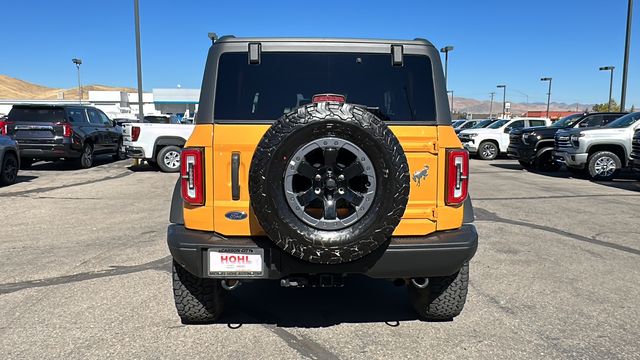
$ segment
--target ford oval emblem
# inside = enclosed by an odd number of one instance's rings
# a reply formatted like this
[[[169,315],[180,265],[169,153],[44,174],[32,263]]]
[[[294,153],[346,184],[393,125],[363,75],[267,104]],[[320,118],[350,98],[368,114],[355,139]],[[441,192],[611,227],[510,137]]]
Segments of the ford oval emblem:
[[[230,220],[243,220],[247,218],[247,213],[242,211],[230,211],[225,214],[225,217]]]

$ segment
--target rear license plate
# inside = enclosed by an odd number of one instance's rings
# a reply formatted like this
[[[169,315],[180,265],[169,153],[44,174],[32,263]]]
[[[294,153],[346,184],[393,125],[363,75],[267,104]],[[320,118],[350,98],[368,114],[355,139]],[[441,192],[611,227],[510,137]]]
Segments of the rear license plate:
[[[225,249],[212,249],[208,251],[209,267],[209,275],[213,277],[259,277],[263,276],[264,272],[263,260],[264,256],[264,250],[257,248],[227,248]]]

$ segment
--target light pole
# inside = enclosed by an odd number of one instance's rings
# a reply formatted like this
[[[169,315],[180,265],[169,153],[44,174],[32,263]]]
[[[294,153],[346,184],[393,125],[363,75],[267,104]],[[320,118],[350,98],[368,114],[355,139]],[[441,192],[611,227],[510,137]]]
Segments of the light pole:
[[[141,122],[144,119],[143,104],[142,74],[141,57],[140,36],[139,13],[139,0],[134,0],[134,7],[135,29],[136,46],[137,68],[137,77],[138,88],[137,90],[138,94],[139,118]]]
[[[503,107],[502,105],[503,113],[503,119],[506,115],[506,107],[505,109],[506,101],[506,85],[502,84],[503,85],[497,85],[497,88],[502,88],[503,90]]]
[[[452,90],[449,91],[447,91],[447,93],[451,93],[451,108],[450,110],[452,115],[454,112],[454,91]]]
[[[454,49],[454,47],[452,46],[446,46],[444,47],[439,50],[445,54],[445,86],[448,90],[448,53]]]
[[[490,111],[489,118],[492,118],[492,109],[493,103],[495,92],[490,92],[491,99],[490,100]]]
[[[78,58],[73,58],[72,61],[76,66],[77,68],[78,88],[78,90],[79,102],[82,103],[82,92],[80,76],[80,65],[82,64],[82,60]]]
[[[552,78],[550,77],[544,77],[539,80],[541,81],[547,81],[549,82],[548,87],[547,99],[546,118],[549,118],[549,114],[550,100],[551,90]]]
[[[613,80],[613,72],[615,67],[613,66],[605,66],[598,69],[601,71],[610,71],[610,81],[609,94],[608,107],[608,111],[611,111],[612,90]]]
[[[626,91],[627,84],[628,66],[630,46],[632,14],[633,4],[633,0],[628,0],[627,22],[626,27],[626,35],[624,57],[623,66],[622,85],[621,94],[620,111],[625,111]]]

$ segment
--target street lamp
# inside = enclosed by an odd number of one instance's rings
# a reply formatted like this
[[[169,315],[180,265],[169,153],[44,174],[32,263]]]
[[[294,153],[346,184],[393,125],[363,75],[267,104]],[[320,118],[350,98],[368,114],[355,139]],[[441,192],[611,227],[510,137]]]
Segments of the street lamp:
[[[448,88],[448,53],[454,49],[454,47],[452,46],[446,46],[440,49],[440,51],[444,53],[445,53],[445,87]]]
[[[601,71],[610,71],[610,81],[609,94],[608,107],[608,111],[611,111],[612,90],[613,78],[613,72],[615,67],[613,66],[605,66],[598,69]]]
[[[503,118],[506,117],[506,106],[505,108],[506,102],[506,85],[502,84],[503,85],[497,85],[497,88],[502,88],[503,90]]]
[[[82,91],[80,77],[80,65],[82,64],[82,60],[78,58],[73,58],[72,61],[76,66],[77,68],[78,88],[78,90],[79,102],[82,103]]]
[[[549,83],[548,91],[547,95],[548,99],[547,100],[546,117],[549,118],[549,114],[550,100],[551,90],[552,78],[550,77],[544,77],[539,80],[541,81],[548,81]]]
[[[633,4],[633,0],[628,0],[627,22],[626,27],[626,35],[624,57],[623,64],[622,85],[621,94],[620,111],[625,111],[626,93],[627,84],[628,66],[629,57],[630,45],[632,14]]]
[[[142,77],[141,56],[140,36],[139,13],[139,0],[134,0],[134,8],[135,30],[136,47],[137,69],[137,83],[138,87],[137,91],[138,95],[139,117],[140,121],[144,120],[143,103]]]
[[[454,112],[454,91],[452,90],[449,91],[447,91],[447,93],[451,93],[451,108],[450,110],[452,115]]]

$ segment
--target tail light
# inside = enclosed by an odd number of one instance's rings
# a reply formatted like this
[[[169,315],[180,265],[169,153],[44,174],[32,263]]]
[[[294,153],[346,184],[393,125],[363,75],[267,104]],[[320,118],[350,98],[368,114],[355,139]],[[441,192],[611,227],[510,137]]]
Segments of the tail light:
[[[132,140],[133,142],[137,141],[140,135],[141,128],[137,126],[133,126],[131,129],[131,134]]]
[[[8,133],[8,125],[11,124],[10,122],[6,121],[0,121],[0,135],[7,135]]]
[[[181,187],[183,200],[191,205],[204,205],[204,174],[203,151],[202,149],[194,148],[184,148],[181,153]]]
[[[445,201],[447,206],[458,206],[462,204],[467,197],[468,193],[469,161],[469,156],[467,151],[462,149],[448,149],[446,153],[447,158],[446,169],[446,197]]]
[[[72,127],[70,123],[63,122],[59,122],[54,124],[55,125],[61,125],[63,128],[63,136],[66,137],[71,137],[73,132]]]
[[[312,101],[313,103],[326,102],[332,102],[345,103],[346,98],[342,95],[334,94],[317,94],[312,97]]]

